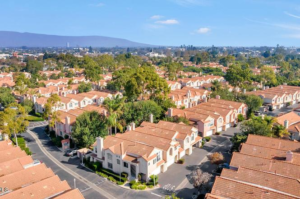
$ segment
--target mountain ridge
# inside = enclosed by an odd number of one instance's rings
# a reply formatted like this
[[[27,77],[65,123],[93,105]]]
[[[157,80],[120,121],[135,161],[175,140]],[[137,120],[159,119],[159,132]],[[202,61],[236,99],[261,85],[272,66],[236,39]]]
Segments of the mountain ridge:
[[[4,31],[0,31],[0,47],[19,47],[23,46],[32,47],[66,47],[68,42],[70,47],[86,47],[90,46],[95,47],[152,47],[155,45],[145,44],[141,43],[132,41],[126,39],[118,38],[103,36],[95,36],[97,35],[89,36],[65,36],[46,34],[32,33],[26,32]]]

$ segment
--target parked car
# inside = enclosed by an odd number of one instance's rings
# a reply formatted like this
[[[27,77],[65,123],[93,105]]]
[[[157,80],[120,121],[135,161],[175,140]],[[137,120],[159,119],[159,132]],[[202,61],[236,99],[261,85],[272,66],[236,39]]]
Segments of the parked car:
[[[77,155],[77,150],[67,150],[66,153],[66,155],[71,157],[75,155]]]

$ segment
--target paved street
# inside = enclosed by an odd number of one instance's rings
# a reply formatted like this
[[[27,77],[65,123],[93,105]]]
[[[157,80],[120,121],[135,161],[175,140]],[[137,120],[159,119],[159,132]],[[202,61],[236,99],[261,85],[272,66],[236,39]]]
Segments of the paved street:
[[[63,180],[66,180],[72,188],[75,186],[79,189],[86,198],[164,198],[164,194],[171,194],[171,192],[166,191],[163,187],[173,187],[177,194],[182,198],[191,198],[192,194],[194,190],[191,184],[187,181],[187,176],[194,168],[202,163],[201,169],[206,170],[212,170],[211,166],[206,163],[207,159],[206,156],[211,152],[219,151],[225,154],[230,147],[230,143],[229,139],[234,133],[239,131],[239,128],[231,128],[226,132],[219,136],[213,135],[211,141],[205,145],[202,149],[196,147],[193,151],[193,154],[189,156],[185,156],[185,164],[182,165],[178,164],[171,165],[166,173],[159,174],[159,182],[161,188],[149,191],[136,191],[123,188],[113,184],[105,179],[88,170],[80,165],[80,160],[77,158],[71,158],[64,156],[60,150],[51,143],[44,131],[44,127],[40,127],[40,124],[37,123],[30,126],[39,126],[31,129],[33,133],[24,133],[23,135],[25,138],[28,146],[33,153],[33,158],[43,161],[47,166],[52,168],[55,173]],[[42,151],[38,145],[38,144],[42,146]],[[74,185],[74,177],[76,181]],[[34,138],[38,140],[36,142]]]

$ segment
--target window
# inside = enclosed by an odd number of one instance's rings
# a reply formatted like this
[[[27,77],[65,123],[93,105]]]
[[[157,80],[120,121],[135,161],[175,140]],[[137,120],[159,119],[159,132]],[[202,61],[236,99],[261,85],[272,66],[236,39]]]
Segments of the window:
[[[70,102],[69,107],[72,108],[73,104],[71,103]]]
[[[153,164],[155,164],[157,160],[158,159],[154,159],[153,162]]]
[[[128,168],[128,163],[126,162],[124,162],[123,165],[125,168]]]
[[[118,159],[117,159],[117,164],[121,165],[120,164],[120,160]]]
[[[113,165],[110,163],[108,163],[108,168],[113,169]]]
[[[173,154],[173,148],[170,148],[169,155],[172,156]]]
[[[112,155],[108,153],[107,156],[108,160],[112,160]]]
[[[157,155],[157,162],[161,160],[160,152],[158,152]]]
[[[189,143],[189,138],[186,138],[186,142]]]

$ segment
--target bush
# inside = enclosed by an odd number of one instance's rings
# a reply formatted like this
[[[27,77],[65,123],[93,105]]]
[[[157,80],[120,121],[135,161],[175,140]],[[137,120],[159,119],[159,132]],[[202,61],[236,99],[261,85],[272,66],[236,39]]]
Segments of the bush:
[[[55,133],[56,135],[55,131],[51,130],[49,133],[49,136],[52,138],[56,137]]]
[[[124,172],[123,173],[122,171],[121,176],[127,179],[128,177],[128,173]]]
[[[151,189],[155,186],[152,185],[148,185],[146,186]]]
[[[131,189],[135,189],[135,190],[139,187],[137,186],[139,185],[135,184],[131,186]]]
[[[149,182],[146,184],[150,185],[157,185],[158,183],[158,176],[156,175],[151,175],[150,178]],[[155,184],[154,183],[155,180]]]
[[[145,190],[146,189],[146,185],[139,185],[138,188],[140,190]]]
[[[186,159],[182,158],[178,160],[179,165],[180,164],[184,164],[185,160]]]
[[[115,178],[114,180],[114,177],[110,176],[109,175],[108,180],[115,183],[117,182]]]
[[[126,178],[122,177],[120,178],[119,174],[117,174],[113,172],[110,170],[102,168],[102,166],[100,162],[100,164],[101,166],[97,167],[99,172],[104,174],[108,176],[109,177],[111,177],[115,179],[117,183],[119,181],[123,182],[126,182],[127,180]]]
[[[101,172],[97,172],[97,174],[105,178],[109,178],[107,177],[109,176]]]
[[[238,114],[238,122],[241,122],[245,120],[244,116],[242,114]]]
[[[69,135],[65,134],[67,135],[64,135],[64,139],[69,139]]]
[[[135,180],[131,180],[133,181],[130,181],[129,185],[130,183],[130,187],[131,186],[136,184],[137,182]]]
[[[204,139],[207,141],[205,142],[210,142],[211,138],[212,137],[206,136]]]
[[[221,132],[216,132],[215,134],[217,135],[221,135]]]
[[[122,181],[117,181],[117,184],[120,185],[124,185],[126,183]]]

